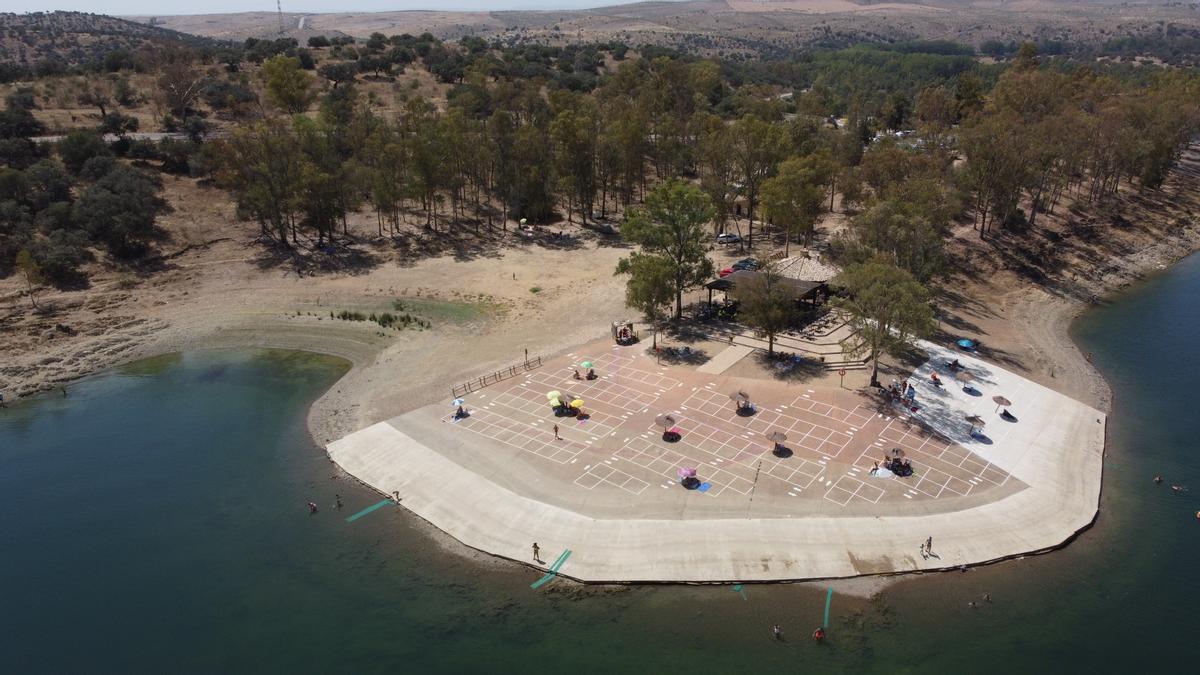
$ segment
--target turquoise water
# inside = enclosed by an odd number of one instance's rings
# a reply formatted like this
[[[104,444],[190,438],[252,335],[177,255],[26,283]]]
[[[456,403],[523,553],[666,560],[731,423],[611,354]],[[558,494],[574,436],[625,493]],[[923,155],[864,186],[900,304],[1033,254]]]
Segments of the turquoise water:
[[[1200,480],[1184,495],[1166,486],[1194,478],[1196,404],[1183,394],[1200,376],[1193,343],[1200,332],[1200,257],[1194,257],[1079,321],[1075,335],[1114,384],[1117,396],[1098,525],[1063,551],[958,573],[914,577],[867,601],[834,594],[828,643],[818,647],[807,637],[824,613],[825,591],[811,586],[746,586],[742,595],[727,587],[585,588],[557,580],[534,592],[535,571],[450,554],[413,519],[389,506],[347,524],[344,518],[380,500],[378,495],[342,479],[305,433],[306,406],[345,371],[338,360],[289,352],[208,352],[164,357],[85,380],[71,387],[68,398],[48,397],[0,413],[0,672],[348,672],[472,673],[527,669],[576,673],[693,671],[729,673],[808,670],[816,672],[1152,672],[1187,669],[1200,596]],[[769,635],[771,624],[781,623],[788,639],[778,644]],[[312,499],[322,510],[309,516],[305,504]],[[341,494],[346,508],[334,510],[335,494]]]

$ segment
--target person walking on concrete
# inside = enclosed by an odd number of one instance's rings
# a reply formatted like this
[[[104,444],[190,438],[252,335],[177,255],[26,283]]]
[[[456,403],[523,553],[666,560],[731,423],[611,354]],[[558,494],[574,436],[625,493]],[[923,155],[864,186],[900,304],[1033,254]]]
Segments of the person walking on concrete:
[[[543,562],[540,558],[540,547],[535,541],[532,545],[533,557],[534,561],[540,564]]]
[[[928,537],[924,545],[925,549],[926,555],[932,555],[932,537]]]
[[[562,440],[560,436],[559,435],[559,428],[557,424],[556,423],[553,427],[554,437],[556,440]]]

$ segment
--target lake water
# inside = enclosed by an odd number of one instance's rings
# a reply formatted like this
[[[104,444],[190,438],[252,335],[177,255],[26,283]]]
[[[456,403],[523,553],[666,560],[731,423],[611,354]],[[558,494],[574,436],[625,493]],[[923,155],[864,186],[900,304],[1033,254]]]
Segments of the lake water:
[[[344,517],[380,500],[378,495],[341,478],[305,432],[306,406],[345,371],[343,361],[293,352],[209,352],[166,356],[81,381],[64,398],[50,397],[0,411],[0,672],[348,672],[462,673],[531,670],[553,672],[879,672],[1153,672],[1188,668],[1200,597],[1200,474],[1194,469],[1196,405],[1185,386],[1200,379],[1195,340],[1200,334],[1200,257],[1194,257],[1078,321],[1075,333],[1117,391],[1098,525],[1062,551],[958,573],[913,577],[868,602],[835,594],[828,643],[816,646],[807,636],[821,621],[826,593],[810,586],[674,587],[599,589],[557,581],[533,592],[534,571],[506,564],[481,564],[446,551],[407,515],[389,506],[348,524]],[[772,623],[782,624],[788,639],[778,644],[769,635]],[[1168,485],[1193,483],[1194,492],[1175,494]],[[316,516],[306,512],[309,499],[322,507]],[[334,510],[335,494],[341,494],[346,508]]]

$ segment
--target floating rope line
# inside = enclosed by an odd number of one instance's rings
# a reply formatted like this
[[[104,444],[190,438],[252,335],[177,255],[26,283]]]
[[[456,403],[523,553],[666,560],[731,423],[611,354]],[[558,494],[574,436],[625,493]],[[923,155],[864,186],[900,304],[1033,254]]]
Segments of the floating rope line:
[[[833,590],[830,586],[828,589],[824,613],[823,628],[828,629],[829,625],[829,619],[830,607],[833,594]]]
[[[557,576],[557,572],[570,556],[572,552],[568,549],[561,554],[550,567],[548,572],[540,579],[531,585],[531,589],[537,589],[552,580]]]
[[[395,503],[389,499],[385,499],[371,506],[370,506],[355,514],[346,518],[346,522],[352,522],[364,516],[389,504]]]

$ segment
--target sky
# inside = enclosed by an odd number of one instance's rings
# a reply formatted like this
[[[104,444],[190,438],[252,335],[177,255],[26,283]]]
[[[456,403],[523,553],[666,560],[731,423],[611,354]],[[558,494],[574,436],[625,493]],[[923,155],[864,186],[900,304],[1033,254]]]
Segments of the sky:
[[[34,12],[39,11],[68,10],[114,15],[159,15],[244,12],[251,11],[276,11],[275,0],[205,0],[201,2],[176,0],[17,0],[11,6],[7,0],[0,0],[0,11]],[[550,9],[576,9],[629,3],[639,0],[281,0],[283,12],[325,12],[390,11],[412,9],[461,10]]]

